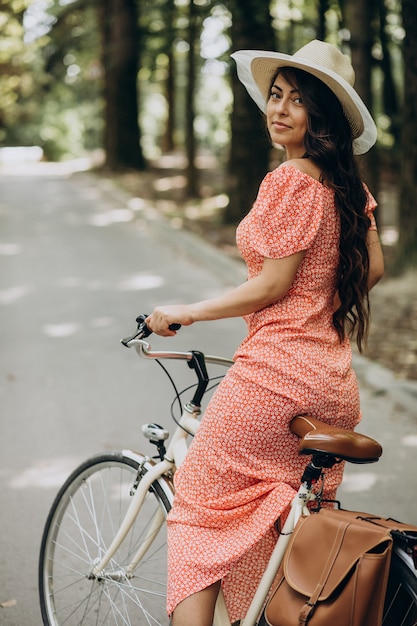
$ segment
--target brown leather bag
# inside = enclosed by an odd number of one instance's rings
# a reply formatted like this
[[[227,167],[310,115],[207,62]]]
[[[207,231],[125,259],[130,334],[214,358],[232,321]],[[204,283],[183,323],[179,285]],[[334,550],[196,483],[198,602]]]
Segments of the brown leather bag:
[[[382,614],[390,564],[392,544],[390,530],[361,519],[358,513],[323,508],[319,513],[301,518],[295,528],[279,571],[276,586],[265,609],[265,619],[270,626],[301,626],[307,624],[311,626],[381,626]]]

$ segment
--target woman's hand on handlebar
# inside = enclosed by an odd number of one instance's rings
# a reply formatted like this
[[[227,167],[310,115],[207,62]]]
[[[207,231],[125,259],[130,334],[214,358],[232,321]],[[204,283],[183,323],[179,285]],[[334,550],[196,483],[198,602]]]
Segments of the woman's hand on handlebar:
[[[176,335],[176,330],[171,330],[169,327],[174,324],[178,324],[182,326],[186,326],[191,325],[194,321],[188,305],[167,305],[158,307],[145,320],[148,327],[155,333],[161,336],[172,336]]]

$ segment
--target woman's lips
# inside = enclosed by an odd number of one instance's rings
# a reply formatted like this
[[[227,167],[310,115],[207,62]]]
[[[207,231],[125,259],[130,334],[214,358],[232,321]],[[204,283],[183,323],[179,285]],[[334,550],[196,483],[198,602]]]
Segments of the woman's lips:
[[[288,129],[291,127],[281,122],[273,122],[273,127],[279,130],[280,129]]]

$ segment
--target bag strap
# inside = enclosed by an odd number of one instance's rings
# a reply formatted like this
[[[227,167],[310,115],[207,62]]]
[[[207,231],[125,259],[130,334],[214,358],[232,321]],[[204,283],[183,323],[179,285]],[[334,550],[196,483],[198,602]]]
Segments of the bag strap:
[[[314,611],[315,607],[325,585],[334,565],[334,563],[340,550],[345,532],[349,524],[347,521],[341,521],[337,528],[332,546],[329,552],[327,560],[323,569],[316,587],[311,596],[303,606],[299,615],[299,625],[302,626],[308,622]]]

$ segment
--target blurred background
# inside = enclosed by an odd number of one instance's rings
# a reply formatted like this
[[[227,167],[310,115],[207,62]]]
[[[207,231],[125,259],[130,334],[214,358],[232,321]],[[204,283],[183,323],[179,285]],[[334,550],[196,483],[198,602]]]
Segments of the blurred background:
[[[23,158],[40,162],[77,160],[99,176],[113,179],[135,197],[150,199],[157,211],[165,215],[174,227],[195,230],[230,254],[234,254],[234,227],[249,210],[263,174],[281,161],[283,154],[270,148],[261,114],[237,79],[230,53],[238,49],[271,49],[291,54],[313,38],[329,41],[351,56],[356,75],[355,86],[374,116],[378,129],[378,145],[367,155],[360,157],[365,180],[379,202],[377,218],[384,247],[388,276],[403,276],[417,265],[417,109],[417,13],[414,0],[207,0],[0,0],[0,164]],[[417,377],[417,299],[414,277],[403,286],[402,306],[398,308],[398,298],[383,294],[392,329],[406,324],[405,347],[407,364],[396,367],[401,375]],[[374,357],[381,342],[374,341]],[[414,300],[403,296],[414,292]],[[391,344],[398,345],[397,334]],[[391,364],[392,353],[385,358]]]
[[[282,161],[284,154],[269,144],[262,115],[237,79],[231,52],[240,49],[276,50],[291,54],[314,38],[329,41],[350,55],[356,74],[356,87],[372,113],[378,128],[378,144],[359,160],[365,180],[378,202],[377,219],[386,261],[386,275],[371,292],[371,330],[365,358],[354,353],[354,366],[359,377],[364,420],[360,431],[380,439],[385,453],[377,468],[349,470],[342,494],[344,504],[417,523],[415,502],[417,465],[417,0],[41,0],[0,0],[0,490],[2,534],[0,540],[0,625],[33,626],[40,623],[37,589],[38,554],[43,527],[55,493],[73,467],[95,452],[129,446],[143,450],[140,424],[155,420],[172,429],[167,409],[172,398],[171,385],[161,370],[120,347],[119,339],[134,331],[134,316],[159,304],[208,298],[244,280],[245,268],[237,259],[234,228],[250,208],[263,175]],[[244,335],[244,322],[231,319],[190,327],[172,340],[172,346],[231,356]],[[188,385],[192,372],[178,367],[170,370],[181,390]],[[151,341],[166,346],[160,337]]]

